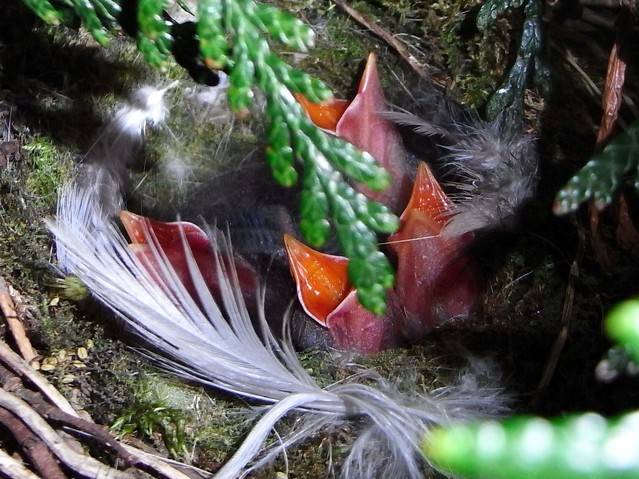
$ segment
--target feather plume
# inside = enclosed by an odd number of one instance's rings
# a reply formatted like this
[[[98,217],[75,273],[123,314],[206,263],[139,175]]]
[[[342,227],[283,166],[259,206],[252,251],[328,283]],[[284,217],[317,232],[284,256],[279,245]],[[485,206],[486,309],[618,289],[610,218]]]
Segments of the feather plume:
[[[78,187],[85,189],[93,189],[95,197],[99,199],[103,215],[113,215],[123,208],[124,187],[128,180],[129,173],[128,169],[136,160],[144,143],[144,135],[147,123],[156,126],[164,122],[167,114],[164,99],[165,93],[178,84],[175,82],[162,90],[149,86],[144,86],[133,91],[128,102],[117,111],[113,119],[100,132],[96,141],[83,160],[78,170],[76,181]]]
[[[453,237],[475,230],[502,228],[511,224],[521,205],[533,195],[537,184],[538,156],[532,136],[521,134],[505,134],[499,118],[489,124],[468,118],[458,122],[451,113],[446,122],[431,121],[409,113],[390,112],[383,115],[400,125],[411,128],[414,132],[425,137],[436,137],[440,147],[446,154],[439,160],[456,179],[452,185],[457,191],[455,198],[455,211],[444,227],[442,234]],[[447,111],[456,109],[451,105]],[[457,116],[463,115],[458,111]]]
[[[69,272],[77,275],[97,298],[124,320],[130,330],[153,348],[149,353],[167,370],[185,378],[235,394],[270,404],[233,458],[217,473],[219,478],[236,478],[261,451],[266,437],[280,418],[295,411],[301,416],[297,426],[273,450],[266,450],[256,465],[272,459],[273,455],[329,426],[335,427],[354,418],[362,419],[367,425],[355,443],[342,473],[343,477],[355,478],[388,477],[420,478],[424,459],[419,451],[420,440],[431,426],[474,417],[501,413],[504,408],[504,397],[496,383],[479,386],[462,374],[459,384],[424,395],[401,394],[373,371],[364,371],[348,380],[322,389],[300,364],[289,338],[278,340],[269,329],[262,310],[256,319],[259,325],[256,329],[246,307],[232,262],[221,260],[222,251],[232,251],[223,238],[209,229],[209,237],[218,256],[218,276],[223,304],[216,303],[190,250],[184,234],[182,239],[197,300],[190,295],[167,260],[152,232],[148,232],[147,242],[152,247],[158,269],[156,279],[151,279],[146,268],[130,250],[125,239],[111,220],[105,219],[91,191],[71,185],[62,192],[56,220],[48,220],[47,224],[73,267]],[[465,375],[477,376],[471,367]]]
[[[111,215],[113,207],[122,203],[121,174],[112,175],[110,170],[125,168],[126,162],[104,150],[84,167],[76,180],[61,191],[56,218],[45,221],[57,242],[59,264],[65,273],[77,275],[97,299],[117,314],[148,350],[144,353],[154,358],[166,370],[190,380],[264,403],[260,418],[235,454],[214,477],[235,478],[273,459],[276,454],[328,427],[336,428],[348,423],[360,430],[342,470],[342,478],[371,478],[378,477],[419,478],[427,461],[418,445],[431,426],[504,412],[507,402],[499,384],[499,376],[494,367],[485,367],[485,362],[471,360],[455,384],[424,394],[401,392],[372,370],[363,370],[343,381],[321,388],[298,360],[285,325],[284,339],[280,339],[269,329],[263,302],[265,289],[261,287],[256,317],[250,317],[232,259],[232,248],[225,236],[211,228],[205,228],[215,254],[221,301],[214,300],[182,230],[181,239],[193,289],[189,293],[168,260],[152,230],[146,228],[144,235],[152,257],[153,276],[130,248]],[[155,119],[150,105],[146,103],[128,111],[140,121],[113,124],[105,131],[120,134],[127,152],[142,137],[144,121]],[[265,448],[264,442],[278,420],[290,414],[298,415],[295,423],[279,443]],[[115,155],[123,152],[116,142]],[[108,195],[103,188],[113,186]]]

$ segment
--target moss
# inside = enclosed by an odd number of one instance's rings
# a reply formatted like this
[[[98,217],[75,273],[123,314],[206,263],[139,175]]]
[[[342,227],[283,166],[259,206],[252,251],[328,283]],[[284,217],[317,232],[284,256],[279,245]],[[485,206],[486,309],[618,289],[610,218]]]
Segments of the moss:
[[[51,140],[47,138],[34,138],[34,140],[28,143],[23,146],[23,151],[27,153],[29,161],[32,163],[25,183],[26,189],[26,194],[34,197],[35,201],[41,202],[43,207],[48,209],[52,209],[56,203],[58,190],[61,184],[63,184],[71,177],[72,165],[68,153],[65,156],[61,151],[56,148]]]

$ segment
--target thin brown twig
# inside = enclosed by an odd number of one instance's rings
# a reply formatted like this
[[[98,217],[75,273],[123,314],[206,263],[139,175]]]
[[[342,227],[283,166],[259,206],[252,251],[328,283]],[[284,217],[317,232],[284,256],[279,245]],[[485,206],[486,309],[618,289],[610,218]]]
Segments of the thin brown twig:
[[[561,320],[558,333],[549,354],[542,374],[533,397],[530,403],[531,406],[535,404],[552,379],[570,331],[574,301],[576,285],[579,275],[579,265],[583,256],[585,248],[586,240],[583,230],[579,230],[580,232],[576,255],[569,270],[564,299]]]
[[[404,43],[399,40],[393,35],[349,5],[345,0],[333,0],[333,2],[345,11],[351,17],[388,43],[391,47],[395,49],[400,56],[406,60],[411,67],[421,76],[425,76],[427,72],[427,67],[421,63],[409,52]]]
[[[0,361],[4,366],[12,371],[24,381],[32,384],[53,404],[65,412],[72,415],[78,416],[78,414],[65,397],[61,395],[57,389],[50,384],[46,378],[36,371],[8,346],[4,341],[0,341]]]
[[[13,372],[1,365],[0,366],[0,383],[5,391],[7,391],[24,399],[24,396],[34,398],[39,403],[45,405],[50,408],[55,408],[59,410],[58,408],[45,401],[41,394],[28,389],[25,385]],[[83,451],[82,445],[76,441],[73,444],[78,452]],[[68,439],[73,440],[69,435]]]
[[[164,477],[171,479],[191,479],[193,478],[179,471],[170,464],[173,463],[193,472],[201,477],[214,477],[214,475],[206,472],[201,469],[164,458],[124,443],[121,443],[122,446],[137,457],[139,461],[143,462],[148,467],[147,472],[153,470],[156,474],[160,474]]]
[[[0,276],[0,307],[13,337],[20,352],[25,361],[30,362],[38,356],[33,349],[27,335],[23,324],[16,310],[15,304],[11,292],[11,288],[2,276]]]
[[[134,457],[124,448],[120,444],[115,437],[108,432],[107,428],[79,417],[68,414],[56,407],[46,403],[36,394],[24,388],[15,391],[15,394],[26,402],[39,414],[44,418],[61,426],[69,427],[86,434],[94,438],[110,451],[118,455],[118,458],[124,463],[125,467],[135,465],[136,461]]]
[[[75,435],[88,436],[94,439],[108,451],[116,455],[120,463],[125,467],[135,467],[142,471],[146,471],[154,477],[170,479],[190,479],[185,475],[173,467],[163,458],[144,453],[119,441],[103,426],[98,425],[86,419],[65,412],[56,406],[46,402],[38,393],[26,388],[22,382],[12,372],[0,365],[0,382],[5,392],[11,394],[18,400],[23,400],[32,410],[36,414]],[[13,431],[14,423],[6,426],[16,435],[21,438],[26,437],[24,431]],[[41,472],[43,478],[58,478],[55,476],[48,476]],[[193,468],[200,476],[203,471]],[[76,454],[83,456],[80,449]],[[66,459],[59,459],[66,464]],[[39,431],[34,431],[37,436]],[[119,475],[121,471],[116,471]]]
[[[0,423],[4,425],[12,434],[14,438],[21,447],[21,449],[31,462],[33,466],[39,473],[43,479],[68,479],[44,442],[28,428],[14,415],[4,408],[0,408]]]
[[[25,402],[7,391],[0,389],[0,406],[8,410],[16,416],[38,436],[61,462],[82,477],[108,477],[114,479],[132,479],[132,474],[112,468],[91,457],[77,452],[67,444],[53,428]]]
[[[578,261],[576,258],[571,265],[565,294],[559,331],[548,356],[544,370],[536,390],[534,398],[532,402],[535,403],[541,394],[548,386],[553,376],[570,331],[573,304],[574,304],[575,285],[579,274]]]
[[[609,56],[607,72],[602,99],[603,112],[596,140],[596,149],[601,151],[607,141],[613,134],[623,100],[623,89],[625,81],[625,75],[628,57],[629,33],[634,15],[634,6],[632,2],[622,3],[617,23],[617,34]],[[604,270],[612,271],[612,263],[605,247],[600,228],[600,212],[592,201],[589,204],[589,213],[591,241],[597,260]],[[637,232],[634,227],[626,231],[623,223],[619,222],[617,229],[617,236],[633,237],[633,233]],[[639,238],[635,234],[633,241],[638,242]]]
[[[13,458],[7,454],[4,450],[0,449],[0,471],[2,471],[3,477],[10,479],[42,479],[35,474],[21,463],[20,461]]]

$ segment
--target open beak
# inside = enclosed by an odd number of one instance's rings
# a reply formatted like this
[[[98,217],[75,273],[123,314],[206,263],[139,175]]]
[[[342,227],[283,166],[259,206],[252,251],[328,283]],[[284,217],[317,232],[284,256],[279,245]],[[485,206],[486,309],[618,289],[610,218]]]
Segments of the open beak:
[[[169,222],[162,222],[155,220],[123,210],[119,213],[119,217],[132,243],[148,244],[149,236],[150,232],[152,231],[159,244],[164,247],[170,246],[177,242],[182,247],[181,238],[182,233],[185,237],[187,242],[191,248],[197,250],[210,248],[210,242],[206,233],[196,225],[192,223],[183,221]]]
[[[341,349],[356,351],[363,354],[374,354],[384,349],[397,346],[399,339],[394,328],[394,318],[397,314],[395,295],[391,290],[389,297],[393,303],[389,308],[389,314],[379,317],[364,308],[357,298],[357,292],[348,281],[348,262],[347,258],[317,252],[289,236],[285,234],[285,242],[289,258],[289,264],[297,286],[298,299],[309,316],[328,329],[335,346]]]
[[[198,297],[197,289],[193,283],[188,263],[189,257],[194,259],[210,292],[217,298],[221,298],[218,275],[218,258],[206,233],[195,224],[183,221],[169,222],[161,222],[126,211],[121,211],[119,216],[132,243],[128,246],[147,270],[152,278],[161,278],[167,275],[167,265],[160,264],[166,260],[175,275],[194,299]],[[257,272],[243,259],[235,254],[232,260],[243,296],[249,305],[255,303],[255,292],[258,282]],[[226,270],[231,266],[223,255]],[[185,248],[182,237],[186,240],[187,248]]]
[[[451,213],[454,207],[454,203],[447,196],[425,162],[420,162],[409,201],[404,211],[400,217],[400,230],[406,225],[419,218],[432,222],[433,234],[439,234]]]
[[[370,199],[378,201],[386,205],[393,211],[398,212],[404,207],[410,193],[411,181],[407,173],[406,162],[407,153],[403,146],[401,137],[394,124],[383,116],[388,109],[379,79],[375,54],[370,53],[359,86],[358,91],[352,101],[334,99],[320,104],[313,104],[300,94],[295,96],[306,110],[313,122],[318,126],[325,129],[350,142],[358,148],[371,154],[391,176],[392,184],[382,192],[376,192],[362,186],[356,188]]]
[[[450,319],[467,317],[476,309],[480,293],[483,287],[483,281],[475,265],[468,256],[466,250],[473,237],[472,232],[455,238],[439,234],[452,213],[454,204],[447,196],[425,163],[420,163],[410,200],[400,219],[400,229],[388,238],[389,248],[396,254],[397,260],[396,290],[406,313],[404,328],[408,335],[422,336],[440,324]]]
[[[347,296],[352,289],[351,285],[348,279],[348,258],[326,254],[313,250],[286,233],[284,240],[289,260],[290,269],[296,283],[298,298],[304,309],[308,315],[323,326],[327,326],[327,318]]]

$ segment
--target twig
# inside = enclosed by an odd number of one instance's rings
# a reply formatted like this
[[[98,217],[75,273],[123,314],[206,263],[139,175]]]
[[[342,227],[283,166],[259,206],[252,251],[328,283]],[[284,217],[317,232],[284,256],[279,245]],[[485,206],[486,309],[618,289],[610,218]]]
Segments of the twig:
[[[132,446],[122,443],[121,444],[124,448],[137,457],[137,460],[146,464],[151,469],[164,477],[171,479],[191,479],[193,478],[180,472],[169,464],[170,460],[142,450]],[[203,470],[180,463],[180,465],[194,471],[202,477],[213,477],[213,474],[207,473]]]
[[[560,328],[547,360],[544,370],[530,405],[535,404],[541,394],[546,388],[552,379],[569,333],[571,322],[575,291],[575,285],[579,275],[579,269],[578,265],[581,260],[584,249],[585,239],[583,235],[580,236],[577,254],[570,267],[563,306]]]
[[[146,471],[154,477],[169,479],[191,479],[167,463],[165,459],[145,453],[133,447],[122,443],[109,433],[104,427],[91,422],[90,418],[79,418],[76,413],[70,414],[53,405],[46,402],[39,394],[24,387],[23,383],[9,370],[0,365],[0,381],[4,394],[11,394],[18,401],[25,401],[25,407],[30,407],[31,415],[37,415],[73,433],[91,437],[107,450],[115,454],[125,467],[135,467],[142,471]],[[24,447],[24,438],[33,434],[23,426],[24,417],[15,418],[12,414],[14,421],[9,424],[4,421],[9,429]],[[43,473],[41,468],[36,465],[36,459],[30,457],[45,479],[56,479],[66,477]],[[128,475],[122,476],[122,472],[105,467],[109,472],[116,471],[119,475],[108,477],[129,477]],[[203,471],[193,468],[200,476],[207,475]],[[51,434],[56,434],[45,421],[44,423]],[[60,459],[65,465],[70,457],[66,456]],[[19,356],[15,355],[17,360],[22,362],[25,367],[29,368]],[[41,437],[41,431],[33,429],[33,433]],[[77,452],[74,463],[79,461],[78,456],[85,457]],[[39,375],[33,370],[31,375],[25,379],[30,380],[32,375]],[[4,422],[2,418],[0,408],[0,423]],[[49,443],[45,441],[47,447],[52,447]],[[73,450],[68,445],[67,450]],[[73,468],[73,463],[67,465]],[[39,438],[35,440],[41,442]]]
[[[53,404],[54,404],[63,411],[74,416],[78,416],[78,414],[68,401],[43,376],[36,371],[8,346],[4,341],[0,341],[0,363],[4,364],[7,368],[11,370],[23,380],[31,383]]]
[[[22,357],[29,363],[38,356],[34,351],[28,338],[23,324],[18,315],[15,306],[9,286],[2,276],[0,276],[0,307]]]
[[[418,61],[408,50],[405,45],[390,33],[366,17],[351,6],[347,4],[345,0],[333,0],[333,2],[341,8],[354,19],[385,41],[396,50],[399,55],[406,60],[411,67],[421,76],[425,76],[427,72],[426,66]]]
[[[634,15],[634,6],[629,3],[622,5],[617,24],[617,35],[610,53],[602,101],[603,112],[596,142],[596,149],[600,151],[612,134],[619,115],[619,111],[623,101],[623,89],[628,56],[629,33]],[[600,229],[600,212],[592,200],[589,204],[590,228],[592,246],[598,261],[603,268],[608,271],[612,270],[612,263],[607,253]],[[617,229],[618,241],[620,235],[630,237],[635,233],[634,227],[625,232],[623,223],[619,221]]]
[[[13,413],[35,433],[39,436],[58,459],[80,476],[89,477],[108,477],[112,479],[130,479],[135,476],[126,472],[120,471],[103,464],[91,457],[79,453],[70,447],[66,443],[50,425],[25,402],[6,391],[0,389],[0,405]]]
[[[106,448],[117,455],[127,468],[136,462],[134,457],[124,448],[120,445],[116,438],[109,433],[105,427],[64,412],[57,408],[46,403],[35,393],[24,388],[20,388],[15,394],[26,402],[39,414],[44,418],[56,423],[60,426],[66,426],[82,432],[94,438]]]
[[[598,133],[596,142],[597,148],[602,148],[604,144],[610,137],[613,132],[618,116],[623,99],[622,91],[625,82],[627,39],[627,25],[628,21],[621,18],[619,24],[617,37],[609,56],[609,61],[602,99],[603,112]],[[623,12],[628,14],[631,12]]]
[[[0,471],[2,471],[3,476],[9,479],[42,479],[27,468],[19,461],[8,455],[4,450],[0,449]]]
[[[42,477],[44,479],[68,479],[42,440],[35,435],[14,415],[4,408],[0,408],[0,422],[5,428],[11,432],[15,439],[20,445],[22,450]]]

